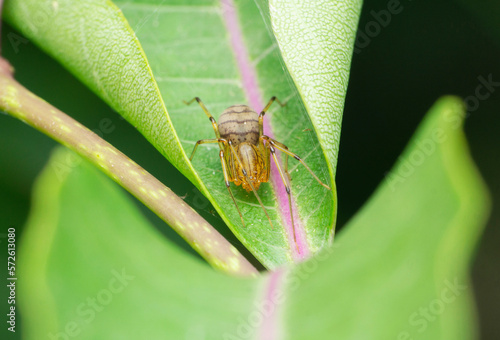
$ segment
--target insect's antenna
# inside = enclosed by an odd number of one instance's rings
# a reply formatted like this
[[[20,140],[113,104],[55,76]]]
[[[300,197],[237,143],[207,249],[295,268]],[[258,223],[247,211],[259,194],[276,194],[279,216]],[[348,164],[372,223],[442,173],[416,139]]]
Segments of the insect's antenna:
[[[238,162],[242,170],[245,177],[253,192],[259,202],[267,217],[272,228],[273,229],[275,228],[274,227],[266,209],[260,197],[254,187],[252,183],[248,177],[247,173],[244,169],[243,165],[237,154],[235,149],[231,142],[229,142],[229,146],[231,150],[231,151]]]

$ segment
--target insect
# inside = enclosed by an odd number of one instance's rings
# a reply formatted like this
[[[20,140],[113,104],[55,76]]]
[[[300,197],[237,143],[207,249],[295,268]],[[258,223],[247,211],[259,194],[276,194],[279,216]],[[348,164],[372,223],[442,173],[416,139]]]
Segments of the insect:
[[[200,99],[196,97],[188,102],[184,101],[187,106],[195,101],[199,104],[211,122],[216,135],[216,139],[203,139],[196,142],[190,158],[192,160],[199,145],[209,143],[218,143],[220,148],[219,155],[221,161],[225,184],[237,210],[244,227],[245,222],[230,188],[230,181],[237,186],[241,185],[247,192],[253,192],[265,213],[273,229],[273,224],[257,192],[261,183],[268,182],[270,174],[270,158],[273,158],[287,193],[295,241],[295,230],[292,209],[292,202],[288,169],[288,156],[292,157],[300,162],[322,186],[331,191],[330,187],[322,182],[299,156],[289,151],[288,147],[263,133],[263,117],[275,100],[282,107],[286,105],[281,103],[274,95],[259,115],[247,105],[234,105],[224,110],[220,116],[218,124]],[[276,150],[282,151],[285,155],[284,170],[281,166],[276,154]]]

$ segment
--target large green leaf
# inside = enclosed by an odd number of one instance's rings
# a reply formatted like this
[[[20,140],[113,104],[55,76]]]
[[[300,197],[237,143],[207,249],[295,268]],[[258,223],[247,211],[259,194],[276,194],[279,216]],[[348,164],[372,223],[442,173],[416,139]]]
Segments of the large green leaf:
[[[449,97],[439,101],[432,109],[397,166],[371,199],[339,236],[334,248],[329,247],[311,259],[295,267],[274,272],[256,279],[239,279],[211,270],[208,266],[184,253],[167,241],[145,221],[134,206],[112,182],[86,163],[79,164],[61,180],[51,166],[67,158],[66,151],[58,151],[37,182],[33,207],[19,254],[20,297],[26,339],[38,339],[43,336],[78,337],[82,339],[250,339],[436,339],[471,339],[474,333],[470,285],[467,278],[467,270],[472,250],[487,216],[488,199],[485,188],[470,158],[460,126],[464,112],[459,99]]]
[[[139,212],[135,205],[118,186],[88,163],[83,162],[62,174],[55,170],[69,158],[76,159],[65,149],[59,147],[37,181],[34,192],[32,209],[19,250],[19,301],[23,314],[23,334],[26,339],[63,339],[76,337],[86,339],[189,339],[201,334],[215,340],[241,317],[249,313],[252,307],[250,301],[258,287],[253,281],[222,275],[200,260],[191,256],[163,237]]]
[[[10,0],[6,5],[6,18],[24,34],[57,59],[135,126],[163,154],[207,196],[232,230],[263,264],[270,268],[299,259],[316,252],[332,238],[336,208],[335,189],[331,192],[321,187],[303,167],[291,160],[292,188],[299,251],[294,245],[286,193],[277,172],[273,170],[271,184],[263,184],[259,192],[274,224],[272,230],[256,199],[239,187],[233,190],[248,227],[243,228],[237,212],[226,190],[216,147],[201,147],[194,160],[194,172],[184,152],[190,153],[196,140],[215,137],[210,124],[198,106],[186,107],[181,101],[200,96],[216,118],[224,108],[237,103],[247,103],[257,111],[261,109],[273,94],[288,104],[281,110],[276,104],[267,116],[265,132],[274,136],[303,158],[320,178],[334,188],[333,178],[335,163],[331,156],[338,147],[337,141],[324,138],[324,131],[338,130],[340,119],[317,122],[317,109],[310,112],[316,127],[323,132],[319,143],[301,99],[286,71],[270,27],[265,3],[258,6],[251,0],[222,2],[202,0],[184,1],[117,1],[134,32],[119,12],[109,1],[96,0],[83,2],[38,0],[22,1]],[[339,50],[352,51],[353,23],[357,20],[358,4],[346,1],[341,11],[326,10],[324,15],[332,15],[343,33],[337,41]],[[344,84],[340,92],[344,91],[348,75],[346,71],[333,76],[336,84]],[[331,102],[344,102],[342,96],[330,94]],[[340,117],[341,105],[336,105],[336,118]],[[346,68],[350,58],[343,60],[342,67]],[[145,57],[141,45],[147,53],[149,64]],[[160,94],[169,110],[168,115]],[[333,54],[329,63],[335,62]]]
[[[487,220],[489,207],[487,191],[470,157],[461,127],[465,111],[462,103],[458,98],[444,97],[434,105],[394,169],[363,208],[346,227],[345,231],[338,236],[332,256],[323,261],[310,262],[298,266],[293,272],[294,277],[308,277],[286,290],[295,297],[286,304],[286,322],[290,327],[287,339],[412,339],[441,340],[474,339],[476,334],[472,289],[468,274],[472,251]],[[315,319],[308,322],[298,322],[304,319],[306,311],[314,311]]]

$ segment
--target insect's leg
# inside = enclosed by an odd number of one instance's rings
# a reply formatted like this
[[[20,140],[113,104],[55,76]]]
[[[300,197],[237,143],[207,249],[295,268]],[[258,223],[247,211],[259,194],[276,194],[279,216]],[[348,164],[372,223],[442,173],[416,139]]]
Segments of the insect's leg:
[[[273,95],[263,110],[260,112],[259,117],[259,135],[260,137],[263,133],[263,118],[265,114],[275,100],[281,107],[282,107],[286,105],[286,103],[281,103],[281,101]]]
[[[245,224],[241,211],[240,211],[235,199],[230,188],[230,179],[228,174],[227,167],[224,156],[224,151],[220,150],[219,156],[220,156],[224,176],[225,184],[231,197],[236,208],[240,216],[243,226],[245,228]]]
[[[300,252],[296,239],[295,227],[293,215],[292,205],[291,192],[290,187],[286,180],[285,176],[282,170],[279,162],[276,155],[274,146],[272,144],[268,145],[268,146],[270,150],[271,154],[279,172],[287,193],[288,197],[290,214],[292,226],[294,242],[296,246],[298,252]]]
[[[214,143],[226,143],[226,140],[221,138],[217,138],[215,139],[210,139],[198,140],[195,145],[191,155],[190,157],[190,161],[192,161],[193,158],[198,146],[201,144]]]
[[[290,183],[291,179],[291,176],[289,172],[288,171],[288,157],[289,155],[285,153],[285,159],[284,163],[285,163],[284,167],[284,171]],[[279,142],[276,141],[274,142],[283,148],[284,148],[289,151],[288,147],[283,144]],[[270,143],[269,139],[270,139],[269,137],[264,135],[264,136],[261,137],[261,140],[267,140],[268,143]]]
[[[260,138],[259,141],[259,152],[263,155],[264,161],[264,165],[266,169],[266,170],[262,179],[261,178],[261,182],[268,182],[270,173],[270,154],[269,149],[264,143],[262,138]]]
[[[239,164],[245,177],[247,182],[250,186],[254,194],[259,202],[267,217],[272,228],[273,229],[275,228],[274,227],[262,201],[249,178],[247,173],[243,166],[243,165],[237,154],[237,153],[233,146],[231,142],[229,141],[228,143],[231,150],[231,152],[236,160]]]
[[[321,185],[329,190],[331,190],[331,188],[327,185],[322,182],[307,165],[299,156],[293,153],[283,144],[267,136],[262,136],[262,138],[266,140],[273,146],[277,149],[299,161],[311,174],[317,181]]]
[[[288,156],[289,155],[285,154],[285,172],[287,176],[289,181],[291,181],[291,176],[289,172],[288,171]]]
[[[275,101],[282,107],[283,107],[287,104],[285,103],[281,103],[281,101],[275,96],[273,96],[269,101],[265,107],[262,111],[265,114],[274,101]]]
[[[219,156],[220,156],[223,172],[225,182],[226,186],[240,216],[243,225],[245,228],[245,225],[242,214],[238,207],[235,199],[230,189],[230,181],[231,179],[228,174],[227,167],[224,156],[224,151],[220,150]],[[202,144],[213,143],[217,143],[227,145],[227,141],[224,139],[219,138],[215,139],[212,139],[200,140],[196,143],[190,158],[190,162],[192,160],[195,153],[197,149],[198,145]]]
[[[218,126],[215,120],[199,97],[195,97],[189,101],[182,101],[187,105],[189,105],[195,101],[197,101],[200,106],[211,122],[217,138],[220,138],[220,134],[219,131]]]

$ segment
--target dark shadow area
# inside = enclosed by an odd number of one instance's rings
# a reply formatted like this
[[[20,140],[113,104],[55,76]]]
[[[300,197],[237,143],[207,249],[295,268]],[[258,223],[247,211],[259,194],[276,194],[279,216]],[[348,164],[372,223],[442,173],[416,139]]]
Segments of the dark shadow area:
[[[357,51],[354,55],[343,121],[337,177],[339,204],[338,226],[340,230],[370,196],[396,161],[427,111],[440,96],[452,94],[468,99],[469,115],[465,122],[465,130],[472,155],[493,197],[493,212],[478,248],[472,271],[473,284],[478,308],[482,339],[500,339],[500,326],[497,319],[500,314],[500,230],[500,216],[498,203],[500,199],[500,160],[498,156],[500,141],[500,54],[499,43],[478,18],[455,1],[400,1],[397,13],[385,17],[390,1],[365,1],[358,33]],[[475,101],[476,88],[489,78],[496,83],[485,99]]]

